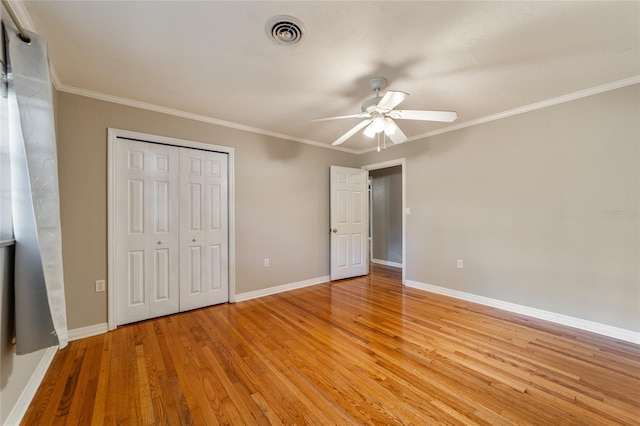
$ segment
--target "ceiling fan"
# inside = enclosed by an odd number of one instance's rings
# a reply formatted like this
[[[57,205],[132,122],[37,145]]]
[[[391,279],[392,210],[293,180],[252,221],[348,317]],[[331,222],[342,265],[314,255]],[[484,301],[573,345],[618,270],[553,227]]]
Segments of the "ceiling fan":
[[[406,141],[407,137],[400,129],[393,120],[396,119],[447,122],[453,122],[457,117],[457,113],[453,111],[402,110],[393,109],[406,99],[410,95],[404,92],[388,90],[382,97],[378,94],[388,81],[381,77],[375,77],[369,80],[369,85],[375,93],[375,97],[366,100],[362,105],[362,113],[358,114],[312,119],[311,122],[353,118],[365,118],[362,121],[332,143],[332,145],[340,145],[359,131],[364,128],[364,135],[371,138],[383,132],[396,145]]]

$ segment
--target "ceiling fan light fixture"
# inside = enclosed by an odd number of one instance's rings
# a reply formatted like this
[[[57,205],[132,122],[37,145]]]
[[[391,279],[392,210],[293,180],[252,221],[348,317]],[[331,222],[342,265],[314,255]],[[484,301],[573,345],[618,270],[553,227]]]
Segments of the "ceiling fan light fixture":
[[[395,133],[398,128],[398,127],[392,119],[388,117],[385,117],[384,122],[384,128],[385,134],[389,136],[395,134]]]
[[[381,97],[379,91],[386,83],[386,78],[376,77],[369,80],[369,85],[374,92],[376,96],[365,101],[362,105],[362,113],[314,119],[310,121],[321,121],[356,118],[364,119],[349,130],[332,143],[332,145],[340,145],[357,133],[363,130],[364,135],[371,139],[377,135],[379,152],[381,137],[383,142],[382,149],[386,149],[386,137],[395,144],[400,144],[409,140],[400,127],[395,123],[395,119],[449,122],[454,121],[457,117],[457,113],[453,111],[409,110],[399,110],[395,108],[408,97],[408,93],[392,90],[388,91]]]
[[[375,136],[376,132],[373,128],[373,122],[367,126],[364,131],[363,134],[369,138],[373,138]]]
[[[385,120],[383,114],[377,112],[373,114],[373,120],[371,124],[372,129],[375,133],[379,133],[383,131],[385,128]]]

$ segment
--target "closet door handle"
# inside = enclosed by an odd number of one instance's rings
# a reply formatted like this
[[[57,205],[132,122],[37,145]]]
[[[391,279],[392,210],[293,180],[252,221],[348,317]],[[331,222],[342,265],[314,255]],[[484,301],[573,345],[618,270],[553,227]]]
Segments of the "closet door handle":
[[[192,242],[196,242],[197,240],[198,239],[194,238],[193,237]]]
[[[156,243],[159,245],[163,244],[162,243],[162,240],[160,240]]]

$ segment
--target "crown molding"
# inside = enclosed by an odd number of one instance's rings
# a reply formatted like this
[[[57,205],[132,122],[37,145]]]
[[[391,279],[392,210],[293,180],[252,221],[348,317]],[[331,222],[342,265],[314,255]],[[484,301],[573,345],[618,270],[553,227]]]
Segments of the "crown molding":
[[[63,92],[137,108],[216,125],[310,145],[359,155],[374,151],[375,147],[359,150],[333,146],[320,142],[223,120],[166,107],[71,86],[63,84],[50,60],[51,75],[55,89]],[[405,143],[411,142],[469,127],[479,125],[571,101],[640,83],[640,74],[628,78],[531,104],[494,114],[467,121],[410,137]],[[23,0],[9,1],[15,14],[26,29],[37,33],[35,26],[23,4]]]
[[[629,78],[609,83],[591,88],[557,97],[531,104],[491,115],[445,127],[437,130],[425,133],[408,138],[407,142],[418,140],[464,128],[486,123],[552,106],[568,102],[613,90],[640,83],[640,75]]]
[[[609,83],[580,91],[553,98],[484,117],[459,123],[429,132],[414,136],[407,139],[406,143],[427,138],[461,129],[478,125],[541,109],[598,94],[610,91],[640,83],[640,74],[629,78]],[[357,155],[375,151],[375,146],[369,149],[357,151]]]
[[[320,142],[271,131],[223,120],[148,103],[138,101],[65,85],[59,82],[57,75],[52,66],[52,77],[57,90],[63,92],[147,110],[202,122],[287,140],[324,148],[346,152],[358,155],[374,151],[375,147],[363,150],[358,150],[328,145]],[[525,113],[594,95],[640,83],[640,75],[583,90],[499,113],[460,123],[408,138],[406,143],[427,138],[465,128],[487,123]]]
[[[343,147],[336,147],[316,141],[267,130],[197,114],[171,108],[106,94],[98,92],[66,85],[60,79],[53,63],[49,60],[51,78],[54,86],[57,91],[68,93],[127,106],[156,112],[178,117],[234,129],[281,139],[287,140],[323,148],[341,151],[354,154],[358,154],[356,150]],[[11,7],[23,26],[28,30],[38,34],[38,32],[29,14],[24,6],[23,0],[10,1]]]
[[[37,29],[31,18],[24,5],[24,0],[18,0],[14,1],[8,0],[9,3],[13,11],[20,22],[25,29],[34,33],[38,34]],[[62,86],[61,82],[58,76],[53,63],[49,60],[51,78],[54,86],[58,90]]]
[[[37,30],[24,5],[23,0],[14,1],[8,0],[8,2],[11,8],[23,27],[28,30],[37,34]]]
[[[176,109],[106,94],[94,91],[78,88],[60,83],[55,87],[58,91],[123,105],[165,114],[206,123],[248,132],[292,141],[309,145],[351,153],[357,154],[356,150],[340,147],[335,147],[319,142],[259,128],[202,115],[191,113]]]

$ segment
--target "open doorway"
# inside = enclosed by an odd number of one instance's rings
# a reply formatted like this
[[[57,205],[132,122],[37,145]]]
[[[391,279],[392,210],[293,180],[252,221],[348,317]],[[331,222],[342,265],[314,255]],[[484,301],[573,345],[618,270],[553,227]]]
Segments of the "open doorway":
[[[406,171],[405,158],[387,162],[363,166],[369,172],[370,208],[370,227],[369,231],[370,241],[370,262],[395,267],[402,268],[402,282],[405,283],[405,260],[406,256],[405,245],[405,215],[406,211],[405,200],[405,177]]]
[[[402,166],[393,166],[388,168],[373,170],[369,171],[371,186],[371,201],[370,206],[371,216],[370,227],[371,249],[371,262],[401,268],[403,263],[402,240],[402,223],[403,219],[402,208]]]

